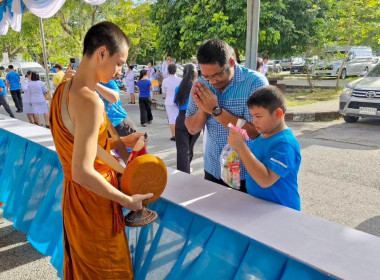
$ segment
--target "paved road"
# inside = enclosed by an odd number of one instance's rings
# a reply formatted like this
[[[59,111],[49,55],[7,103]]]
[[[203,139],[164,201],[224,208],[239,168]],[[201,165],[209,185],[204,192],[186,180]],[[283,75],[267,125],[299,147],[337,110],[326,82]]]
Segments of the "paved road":
[[[301,145],[302,163],[299,175],[299,183],[302,202],[302,211],[335,222],[373,234],[380,237],[380,162],[380,121],[368,120],[360,120],[355,124],[347,124],[340,120],[331,122],[309,123],[288,123],[295,133]],[[8,221],[0,225],[0,279],[55,279],[55,271],[49,263],[49,258],[43,256],[36,252],[26,241],[25,235],[14,230]],[[175,143],[169,140],[170,134],[165,111],[155,110],[153,124],[143,129],[150,135],[149,151],[162,157],[167,165],[175,168],[176,162],[176,156]],[[194,175],[203,176],[202,151],[202,139],[200,138],[196,145],[192,166]],[[131,117],[139,125],[139,117],[138,105],[125,105]],[[127,104],[126,96],[122,95],[123,104]],[[23,114],[17,114],[18,118],[27,119]],[[0,108],[0,114],[6,114],[3,108]],[[14,103],[10,99],[10,104]]]

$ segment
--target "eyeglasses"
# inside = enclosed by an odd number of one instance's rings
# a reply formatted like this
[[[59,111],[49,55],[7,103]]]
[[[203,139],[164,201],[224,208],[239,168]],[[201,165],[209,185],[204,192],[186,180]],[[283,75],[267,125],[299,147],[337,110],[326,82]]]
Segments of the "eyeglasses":
[[[208,83],[210,80],[214,80],[220,78],[221,78],[228,72],[229,68],[230,67],[228,67],[224,69],[220,72],[211,76],[206,76],[202,74],[203,79],[207,81]]]

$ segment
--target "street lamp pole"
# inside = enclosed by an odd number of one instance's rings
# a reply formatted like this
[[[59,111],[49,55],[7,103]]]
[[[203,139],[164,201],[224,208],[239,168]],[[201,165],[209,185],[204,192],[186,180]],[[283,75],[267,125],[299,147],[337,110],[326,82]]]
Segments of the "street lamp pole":
[[[46,76],[46,83],[48,91],[49,92],[51,93],[50,83],[49,76],[47,61],[47,57],[46,50],[44,32],[44,28],[43,24],[42,19],[43,18],[39,17],[39,21],[41,36],[42,45],[44,64]]]
[[[256,70],[258,46],[259,25],[260,13],[260,0],[247,0],[247,25],[246,48],[246,59],[245,66],[250,69]]]

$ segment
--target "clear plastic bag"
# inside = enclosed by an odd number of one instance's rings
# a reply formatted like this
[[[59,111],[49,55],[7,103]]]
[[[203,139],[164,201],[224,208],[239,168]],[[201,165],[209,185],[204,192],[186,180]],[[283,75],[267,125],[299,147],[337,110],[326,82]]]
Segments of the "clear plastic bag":
[[[221,177],[224,182],[229,186],[235,189],[240,189],[241,173],[241,162],[240,158],[238,154],[231,146],[227,144],[223,149],[220,157],[221,171]]]

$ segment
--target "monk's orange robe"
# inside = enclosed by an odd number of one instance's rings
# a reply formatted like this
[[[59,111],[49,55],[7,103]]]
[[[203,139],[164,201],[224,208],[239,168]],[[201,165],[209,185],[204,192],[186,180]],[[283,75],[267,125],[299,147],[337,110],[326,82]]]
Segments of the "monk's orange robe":
[[[62,208],[64,235],[64,264],[63,271],[64,279],[87,279],[91,280],[100,279],[133,279],[133,271],[127,238],[124,229],[124,225],[121,207],[117,203],[96,194],[72,181],[71,168],[74,138],[64,125],[61,115],[61,103],[65,82],[58,87],[52,100],[50,112],[50,125],[56,149],[60,159],[64,173],[64,186],[62,198]],[[106,180],[116,187],[119,187],[115,172],[97,158],[94,163],[95,170],[102,174]],[[110,150],[105,120],[99,131],[98,144],[109,152]],[[66,97],[69,105],[69,91]]]

